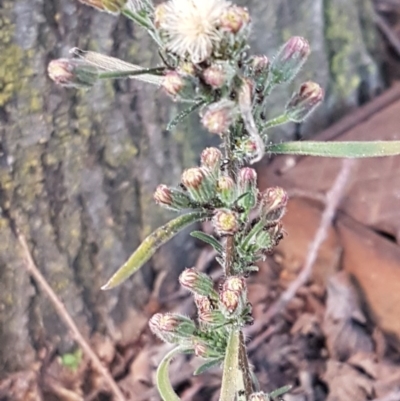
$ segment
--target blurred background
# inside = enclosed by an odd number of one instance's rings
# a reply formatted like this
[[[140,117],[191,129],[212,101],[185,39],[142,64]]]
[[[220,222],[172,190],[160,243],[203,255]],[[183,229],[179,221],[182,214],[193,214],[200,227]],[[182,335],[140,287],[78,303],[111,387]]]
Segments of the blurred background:
[[[14,221],[27,240],[33,259],[80,329],[122,389],[127,400],[159,400],[153,383],[157,363],[168,349],[151,334],[146,324],[153,313],[169,311],[194,314],[192,299],[178,288],[177,277],[184,267],[195,266],[211,274],[216,274],[212,251],[183,232],[161,249],[148,264],[124,285],[103,293],[99,288],[127,258],[145,236],[172,216],[155,205],[151,197],[158,183],[177,185],[182,169],[197,164],[200,152],[205,146],[218,143],[218,139],[200,129],[196,116],[169,133],[164,128],[179,108],[159,90],[134,80],[106,81],[87,91],[60,88],[50,81],[45,70],[50,59],[66,57],[71,47],[99,51],[149,68],[159,62],[155,46],[145,32],[127,20],[99,12],[74,0],[0,0],[0,376],[0,400],[92,400],[105,401],[114,399],[103,380],[77,346],[52,304],[26,270],[25,256],[10,221]],[[250,359],[264,391],[288,384],[295,386],[287,401],[400,401],[400,197],[399,158],[359,160],[349,173],[335,217],[318,252],[310,278],[284,308],[273,314],[270,308],[303,268],[333,184],[341,168],[341,160],[288,157],[268,157],[258,165],[259,187],[281,185],[292,195],[284,225],[287,234],[276,253],[260,265],[260,272],[249,278],[249,290],[256,323],[247,330]],[[400,139],[400,0],[241,0],[253,17],[252,52],[272,57],[281,44],[295,34],[308,39],[313,53],[297,79],[271,98],[268,115],[276,116],[293,91],[305,80],[317,81],[326,91],[325,103],[303,124],[288,124],[272,132],[273,141],[307,138],[337,140]],[[219,369],[195,378],[191,374],[198,361],[181,357],[171,366],[171,377],[184,401],[216,400],[220,381]]]

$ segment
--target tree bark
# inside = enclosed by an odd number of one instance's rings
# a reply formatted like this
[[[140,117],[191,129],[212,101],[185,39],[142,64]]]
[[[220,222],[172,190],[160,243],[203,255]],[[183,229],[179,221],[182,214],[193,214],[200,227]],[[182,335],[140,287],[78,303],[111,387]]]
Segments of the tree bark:
[[[196,163],[198,151],[215,139],[201,131],[196,123],[181,124],[173,133],[164,130],[169,118],[176,113],[176,106],[160,92],[145,84],[132,80],[102,83],[87,92],[57,88],[46,76],[48,60],[66,56],[70,48],[76,46],[112,55],[149,68],[157,63],[157,51],[147,34],[123,18],[117,18],[86,7],[73,0],[3,0],[0,4],[0,189],[0,349],[0,378],[31,365],[37,358],[37,351],[50,342],[62,354],[72,347],[71,339],[52,306],[24,270],[22,253],[13,233],[9,217],[14,216],[18,227],[27,238],[36,263],[84,333],[89,336],[96,332],[105,333],[119,339],[125,335],[119,329],[132,310],[146,304],[156,278],[164,268],[171,272],[160,291],[165,294],[171,292],[179,272],[194,261],[194,245],[185,234],[180,235],[160,250],[146,267],[121,287],[104,293],[99,289],[149,232],[167,220],[170,215],[153,204],[152,194],[158,183],[177,184],[182,168]],[[300,0],[251,0],[241,3],[248,6],[254,20],[252,39],[255,52],[272,56],[280,44],[294,34],[304,36],[310,41],[313,53],[299,77],[282,92],[274,94],[267,114],[276,115],[299,83],[309,78],[318,82],[327,89],[327,100],[314,116],[301,126],[288,125],[273,132],[273,139],[292,138],[297,134],[309,136],[375,93],[381,86],[377,40],[372,20],[372,6],[369,0]]]

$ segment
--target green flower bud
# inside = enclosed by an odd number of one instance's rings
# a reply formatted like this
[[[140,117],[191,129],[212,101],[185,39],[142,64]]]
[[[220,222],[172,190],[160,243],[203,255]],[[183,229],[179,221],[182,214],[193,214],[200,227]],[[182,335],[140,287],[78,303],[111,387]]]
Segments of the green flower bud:
[[[213,288],[214,286],[212,279],[204,273],[198,271],[194,268],[188,268],[183,271],[179,277],[179,281],[182,286],[183,287],[196,294],[201,296],[208,297],[213,294],[214,290]]]
[[[196,329],[194,322],[188,318],[182,315],[169,313],[165,314],[158,313],[153,315],[149,322],[150,330],[155,334],[164,341],[172,343],[182,343],[182,340],[186,340],[190,339],[193,335]]]
[[[83,60],[77,59],[57,59],[51,61],[48,66],[48,76],[56,83],[65,87],[84,88],[88,88],[94,85],[98,78],[98,72],[97,68]]]
[[[290,121],[299,123],[305,120],[315,109],[318,105],[322,102],[324,95],[323,89],[316,83],[312,82],[307,82],[302,84],[298,93],[294,94],[289,102],[286,107],[286,114]]]
[[[198,202],[207,202],[215,196],[215,178],[213,173],[208,169],[204,167],[194,167],[186,170],[182,173],[181,180],[182,183],[186,188],[193,199]]]
[[[310,53],[310,47],[306,39],[299,37],[292,37],[282,46],[273,60],[271,66],[271,71],[275,83],[282,83],[291,81],[297,74],[307,59]]]
[[[214,176],[217,177],[219,176],[220,163],[222,159],[222,154],[220,150],[214,147],[210,147],[204,149],[201,154],[201,164],[202,166],[207,168],[214,173]]]
[[[165,91],[175,99],[192,99],[195,94],[195,90],[194,78],[184,73],[179,72],[174,70],[171,70],[166,72],[162,80],[161,85]]]
[[[228,277],[227,277],[223,284],[222,289],[224,290],[228,290],[235,291],[239,293],[245,293],[247,292],[247,288],[246,281],[243,276],[230,276]]]
[[[207,344],[203,342],[196,340],[195,340],[193,344],[194,352],[197,357],[200,357],[204,359],[212,359],[216,358],[221,357],[221,353],[216,350],[212,348]]]
[[[191,203],[190,199],[186,194],[179,190],[173,188],[169,188],[169,187],[161,183],[157,188],[153,196],[156,203],[167,208],[174,210],[179,210],[186,209],[191,207]]]
[[[228,206],[235,200],[237,196],[236,191],[236,186],[234,181],[231,177],[227,176],[223,176],[218,179],[217,184],[217,191],[219,199],[227,206]]]
[[[194,294],[194,301],[198,310],[199,315],[203,313],[212,311],[214,308],[209,297],[207,296],[202,296],[195,293]]]
[[[239,221],[237,213],[233,211],[226,209],[218,209],[214,216],[212,220],[213,226],[216,231],[218,235],[232,235],[236,233],[239,229]]]
[[[215,89],[220,88],[227,82],[227,76],[221,64],[214,64],[209,67],[203,71],[203,78],[205,82],[213,88]]]
[[[256,204],[258,191],[257,186],[257,174],[255,170],[249,167],[245,167],[239,170],[238,179],[239,196],[245,194],[247,194],[238,201],[238,205],[243,207],[247,211],[251,210]]]
[[[216,309],[217,310],[209,310],[199,311],[198,317],[200,322],[212,327],[218,327],[223,325],[227,322],[225,317],[220,310]]]
[[[243,309],[243,304],[242,300],[241,293],[237,291],[226,289],[222,289],[219,295],[220,304],[222,313],[227,317],[231,317],[233,315],[238,316],[242,313]]]

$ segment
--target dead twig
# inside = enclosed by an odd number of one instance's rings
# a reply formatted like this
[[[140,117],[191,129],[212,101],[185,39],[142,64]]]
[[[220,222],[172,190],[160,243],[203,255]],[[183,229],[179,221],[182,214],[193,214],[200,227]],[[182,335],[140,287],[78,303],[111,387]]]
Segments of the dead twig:
[[[72,336],[79,345],[84,353],[90,360],[93,366],[102,376],[114,395],[117,401],[126,401],[126,399],[108,370],[102,363],[89,344],[81,333],[62,302],[50,286],[35,264],[24,235],[20,233],[17,227],[14,227],[16,236],[18,241],[22,247],[26,263],[25,266],[27,270],[39,285],[51,302],[61,318],[69,329]]]

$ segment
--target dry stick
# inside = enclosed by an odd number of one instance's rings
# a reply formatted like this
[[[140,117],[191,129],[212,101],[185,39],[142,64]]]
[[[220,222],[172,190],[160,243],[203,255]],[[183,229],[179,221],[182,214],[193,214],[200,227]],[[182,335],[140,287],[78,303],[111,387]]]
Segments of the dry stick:
[[[325,240],[330,226],[335,215],[335,212],[341,200],[346,185],[351,175],[351,171],[355,164],[355,159],[344,159],[342,167],[332,187],[326,197],[326,204],[319,227],[311,244],[308,252],[304,267],[296,279],[291,284],[281,295],[279,299],[269,308],[260,321],[262,321],[261,325],[268,323],[274,316],[280,312],[295,295],[300,288],[307,283],[311,276],[313,266],[318,255],[319,248]],[[261,336],[254,341],[256,342],[262,341]],[[261,329],[260,326],[255,329]],[[251,348],[254,348],[254,343]]]
[[[126,401],[126,399],[108,370],[103,364],[80,332],[78,328],[62,302],[50,286],[35,264],[24,235],[16,228],[15,229],[17,238],[23,250],[26,261],[25,265],[27,270],[35,279],[52,303],[61,318],[69,329],[72,336],[76,341],[90,360],[95,368],[99,371],[110,388],[112,392],[118,401]]]

